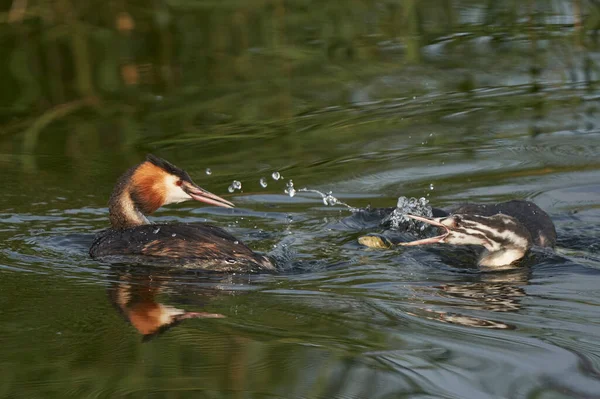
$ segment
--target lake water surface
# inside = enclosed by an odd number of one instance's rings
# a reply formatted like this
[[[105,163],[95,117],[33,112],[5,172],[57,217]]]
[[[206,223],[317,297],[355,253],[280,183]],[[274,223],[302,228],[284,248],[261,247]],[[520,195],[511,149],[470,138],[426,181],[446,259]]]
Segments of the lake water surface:
[[[12,57],[2,98],[0,141],[0,397],[315,398],[600,398],[600,92],[596,89],[598,53],[592,29],[577,33],[577,11],[569,2],[541,1],[533,19],[527,7],[492,6],[485,1],[353,2],[351,7],[331,2],[318,13],[313,2],[275,2],[247,5],[173,1],[146,11],[134,7],[104,11],[94,18],[91,8],[78,9],[81,20],[64,26],[86,31],[93,72],[87,85],[82,77],[81,45],[61,38],[64,31],[35,25],[27,12],[20,23],[1,27],[11,36],[2,49]],[[185,169],[199,185],[236,203],[234,210],[185,203],[160,209],[151,220],[180,222],[205,221],[221,226],[257,250],[278,257],[282,271],[273,275],[207,274],[192,270],[91,261],[87,252],[95,233],[108,226],[106,204],[116,178],[151,151]],[[289,178],[296,186],[328,191],[355,208],[395,206],[398,196],[425,197],[438,208],[466,202],[492,203],[512,199],[530,199],[549,213],[559,233],[556,251],[533,250],[517,270],[481,273],[470,253],[452,246],[371,251],[357,244],[358,237],[384,228],[341,207],[325,206],[317,195],[302,193],[291,198],[283,192]],[[38,59],[41,70],[18,73],[21,54],[48,55],[17,40],[22,35],[44,42],[50,57]],[[204,312],[222,317],[191,317],[156,331],[162,313]],[[45,75],[55,43],[62,70],[53,75]],[[109,57],[96,47],[105,41],[120,50]],[[135,21],[135,34],[122,36],[129,17]],[[234,179],[242,182],[242,190],[231,194],[226,190]],[[582,12],[591,25],[596,10],[589,4]],[[106,27],[103,18],[116,17],[122,25]],[[276,182],[270,175],[277,170],[284,177]],[[133,76],[121,67],[135,64]]]

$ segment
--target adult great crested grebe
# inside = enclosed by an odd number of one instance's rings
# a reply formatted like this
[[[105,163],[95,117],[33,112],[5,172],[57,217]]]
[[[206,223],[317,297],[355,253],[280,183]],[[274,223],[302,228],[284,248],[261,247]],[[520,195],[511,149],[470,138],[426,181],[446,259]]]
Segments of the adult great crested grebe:
[[[447,213],[441,217],[433,218],[411,215],[406,215],[411,218],[442,229],[442,234],[438,236],[395,244],[402,246],[415,246],[440,243],[458,245],[474,245],[483,246],[485,250],[479,260],[478,265],[493,268],[500,268],[508,266],[524,257],[533,244],[542,247],[554,247],[556,240],[556,232],[554,224],[548,215],[534,203],[522,200],[514,200],[496,204],[469,204],[461,206],[449,213],[437,209],[435,213]],[[392,244],[377,236],[363,236],[358,239],[361,244],[374,248],[389,248]]]
[[[148,260],[154,258],[204,270],[249,272],[260,271],[274,271],[276,266],[266,257],[254,252],[239,240],[220,228],[205,223],[163,223],[151,224],[146,217],[162,206],[189,200],[194,200],[218,206],[232,208],[234,204],[197,186],[185,171],[158,157],[149,154],[145,161],[131,168],[118,179],[109,201],[109,209],[111,228],[103,231],[97,236],[89,251],[92,258],[98,258],[110,256],[126,257],[131,256]]]

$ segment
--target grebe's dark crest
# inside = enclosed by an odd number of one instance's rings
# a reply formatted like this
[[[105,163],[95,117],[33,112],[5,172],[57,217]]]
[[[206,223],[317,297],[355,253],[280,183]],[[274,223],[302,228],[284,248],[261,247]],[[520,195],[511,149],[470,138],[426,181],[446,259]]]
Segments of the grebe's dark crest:
[[[248,247],[220,228],[203,223],[151,224],[146,217],[164,205],[194,200],[217,206],[230,208],[235,206],[230,202],[197,186],[185,171],[166,161],[149,154],[145,161],[131,168],[120,177],[109,200],[109,215],[112,228],[101,233],[90,248],[90,254],[93,258],[108,256],[133,255],[158,257],[162,259],[172,259],[183,260],[186,265],[217,271],[245,271],[274,270],[274,266],[269,259],[252,251]]]

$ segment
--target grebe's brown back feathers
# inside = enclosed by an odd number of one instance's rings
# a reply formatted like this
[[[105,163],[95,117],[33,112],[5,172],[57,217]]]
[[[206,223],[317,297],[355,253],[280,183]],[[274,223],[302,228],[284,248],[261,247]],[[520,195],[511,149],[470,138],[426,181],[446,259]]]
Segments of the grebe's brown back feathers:
[[[238,271],[242,272],[275,271],[275,267],[267,257],[254,252],[243,243],[228,233],[218,227],[202,223],[176,224],[160,223],[119,230],[110,229],[102,233],[90,249],[90,255],[95,258],[116,255],[128,255],[151,256],[161,262],[166,261],[173,265],[182,262],[188,267],[214,271]]]

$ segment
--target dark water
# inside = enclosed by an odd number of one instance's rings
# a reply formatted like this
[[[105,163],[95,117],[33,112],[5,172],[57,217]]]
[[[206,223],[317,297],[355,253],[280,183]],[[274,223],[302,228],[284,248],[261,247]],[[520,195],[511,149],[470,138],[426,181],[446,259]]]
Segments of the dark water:
[[[0,136],[0,397],[381,398],[600,398],[600,127],[596,34],[599,11],[591,2],[541,1],[521,6],[513,2],[456,1],[354,2],[251,2],[247,4],[180,1],[107,6],[42,2],[35,8],[16,1],[5,9],[14,13],[2,22],[4,60]],[[162,209],[152,216],[157,221],[207,221],[222,226],[253,248],[283,258],[279,275],[207,275],[197,271],[95,262],[86,254],[95,232],[108,226],[106,202],[117,177],[151,151],[185,168],[199,185],[236,203],[234,211],[186,203]],[[559,235],[556,252],[533,249],[520,269],[494,273],[478,271],[473,256],[451,247],[368,250],[356,243],[358,236],[383,229],[339,207],[325,207],[319,197],[305,193],[291,198],[282,192],[290,178],[296,186],[329,191],[353,207],[394,206],[398,196],[426,197],[438,208],[466,201],[489,203],[518,198],[530,199],[551,214]],[[242,192],[226,192],[234,178],[243,182]],[[278,170],[285,178],[275,182],[269,175]],[[268,177],[268,188],[259,185],[260,177]]]

